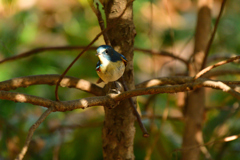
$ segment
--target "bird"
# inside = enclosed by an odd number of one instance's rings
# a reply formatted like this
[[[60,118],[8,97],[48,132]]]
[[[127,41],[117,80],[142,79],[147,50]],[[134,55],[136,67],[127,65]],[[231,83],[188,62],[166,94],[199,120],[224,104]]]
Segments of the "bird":
[[[97,83],[105,82],[106,84],[110,82],[114,82],[118,80],[124,74],[125,68],[127,64],[128,60],[121,54],[114,50],[111,46],[107,45],[102,45],[97,48],[97,52],[96,56],[98,56],[99,60],[97,63],[96,67],[96,71],[99,77],[100,77]]]

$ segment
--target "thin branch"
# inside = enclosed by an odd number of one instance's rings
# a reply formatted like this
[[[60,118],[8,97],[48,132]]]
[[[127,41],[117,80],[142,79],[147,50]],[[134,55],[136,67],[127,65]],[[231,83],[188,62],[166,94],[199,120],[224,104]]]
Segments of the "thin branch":
[[[19,59],[28,57],[36,54],[45,52],[46,51],[60,51],[77,50],[81,50],[86,48],[88,46],[56,46],[54,47],[44,47],[33,49],[29,51],[24,52],[17,55],[11,56],[13,57],[6,58],[2,60],[0,60],[0,64],[11,61]],[[158,51],[146,49],[138,48],[133,49],[136,51],[137,51],[150,54],[162,56],[166,56],[171,57],[180,61],[187,65],[188,63],[187,61],[177,56],[176,56],[169,52],[165,51]],[[88,48],[90,49],[88,50],[95,50],[98,48],[94,46],[92,46]]]
[[[165,51],[159,51],[146,49],[136,48],[133,50],[138,51],[154,55],[158,55],[171,57],[182,62],[187,66],[188,66],[188,61],[184,59],[179,57],[180,56],[176,56],[172,53]]]
[[[146,129],[141,120],[141,118],[134,103],[132,98],[127,99],[129,100],[130,104],[131,108],[132,107],[134,115],[136,116],[137,120],[138,123],[143,133],[143,137],[149,137],[149,134]],[[123,77],[122,78],[124,89],[126,91],[128,91],[129,90],[127,86]]]
[[[202,70],[206,65],[206,63],[209,52],[214,39],[217,29],[221,16],[223,12],[224,8],[225,5],[227,0],[223,0],[221,6],[220,11],[215,24],[214,27],[211,37],[208,43],[206,48],[203,62],[201,68]]]
[[[97,17],[99,25],[101,29],[101,31],[105,30],[104,20],[103,19],[101,13],[99,9],[99,4],[97,3],[96,2],[97,8],[96,7],[95,9],[94,2],[93,0],[88,0],[90,6]],[[106,32],[103,33],[104,40],[107,45],[111,45],[110,41]]]
[[[18,59],[25,58],[31,56],[35,54],[41,53],[47,51],[58,51],[75,50],[79,50],[84,49],[87,47],[85,46],[56,46],[58,47],[54,46],[56,47],[44,47],[38,48],[25,52],[19,54],[8,58],[2,59],[4,60],[0,60],[0,64],[10,61],[12,61]],[[98,48],[96,47],[91,47],[92,50],[96,50]]]
[[[28,149],[28,147],[29,145],[34,132],[45,119],[50,113],[54,110],[53,107],[51,107],[47,109],[40,117],[31,127],[29,130],[25,143],[21,151],[15,159],[16,160],[22,160],[24,157]]]
[[[135,86],[137,88],[143,88],[155,86],[166,85],[170,85],[183,84],[191,82],[193,82],[193,81],[192,77],[184,76],[178,76],[174,77],[166,77],[154,78],[140,83]]]
[[[224,55],[220,53],[214,53],[214,54],[208,57],[207,60],[207,64],[211,63],[215,61],[220,61],[228,59],[232,57],[238,56],[236,55],[238,54],[226,53]]]
[[[204,146],[212,145],[216,143],[225,142],[227,142],[235,140],[239,138],[240,136],[240,134],[236,135],[234,135],[226,137],[220,139],[207,142],[206,143],[193,146],[192,146],[185,148],[176,149],[174,152],[177,152],[185,150],[189,150]]]
[[[203,77],[207,78],[219,76],[230,75],[235,75],[233,74],[239,75],[240,74],[240,70],[238,69],[229,69],[227,70],[226,68],[225,70],[221,70],[211,71],[205,74],[204,75]]]
[[[22,77],[15,78],[8,80],[0,82],[0,90],[4,90],[7,91],[16,89],[22,87],[27,87],[33,85],[45,84],[52,85],[56,85],[60,75],[49,74],[47,75],[38,75]],[[82,90],[86,92],[91,93],[98,96],[105,95],[103,89],[100,87],[88,81],[83,79],[79,79],[74,77],[67,76],[65,77],[64,77],[60,84],[61,88],[62,87],[74,88]]]
[[[238,59],[240,59],[240,56],[235,56],[237,57],[233,57],[227,60],[221,61],[215,64],[208,67],[207,67],[196,74],[194,78],[195,80],[202,76],[203,75],[208,72],[212,69],[220,66],[234,61]]]
[[[60,77],[56,85],[55,92],[55,97],[57,101],[59,101],[58,92],[58,87],[63,78],[66,74],[68,71],[78,59],[83,53],[89,49],[94,42],[98,40],[98,39],[102,34],[116,25],[118,21],[123,15],[127,9],[128,5],[129,5],[134,1],[129,1],[126,5],[125,9],[123,11],[119,16],[118,18],[117,16],[115,23],[113,23],[107,27],[107,28],[100,32],[90,43],[80,54],[76,57],[63,73]]]

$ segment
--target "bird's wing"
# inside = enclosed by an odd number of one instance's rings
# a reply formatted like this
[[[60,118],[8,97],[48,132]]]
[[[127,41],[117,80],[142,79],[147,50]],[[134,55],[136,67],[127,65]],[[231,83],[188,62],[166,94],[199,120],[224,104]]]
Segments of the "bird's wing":
[[[100,65],[101,65],[100,61],[98,61],[96,67],[96,71],[100,71]]]
[[[120,53],[121,59],[124,63],[126,67],[128,60],[124,57],[126,56],[124,56],[121,54]]]

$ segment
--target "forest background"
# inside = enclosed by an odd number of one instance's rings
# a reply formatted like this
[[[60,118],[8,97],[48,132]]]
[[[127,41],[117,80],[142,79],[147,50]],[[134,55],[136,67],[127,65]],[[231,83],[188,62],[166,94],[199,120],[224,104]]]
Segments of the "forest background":
[[[22,93],[55,100],[55,86],[43,85],[35,85],[24,88],[13,88],[4,85],[4,81],[19,77],[49,74],[61,75],[78,54],[101,32],[97,18],[87,0],[0,0],[0,85],[1,91],[15,89],[14,92]],[[205,67],[215,64],[220,61],[239,55],[240,49],[239,41],[240,13],[240,6],[238,0],[225,1],[216,0],[136,0],[133,3],[133,21],[135,26],[136,36],[134,40],[134,56],[133,63],[135,84],[158,77],[184,76],[188,75],[193,76],[198,74],[193,72],[189,73],[189,66],[192,62],[196,50],[197,28],[201,14],[200,10],[202,5],[207,5],[209,16],[203,23],[210,27],[204,28],[209,31],[204,39],[209,48]],[[217,90],[205,87],[203,101],[195,101],[195,103],[204,107],[202,112],[195,112],[200,115],[201,132],[189,131],[189,136],[200,133],[200,141],[188,139],[200,145],[189,145],[183,137],[188,137],[186,131],[187,125],[186,118],[191,111],[186,110],[188,92],[177,92],[173,94],[158,94],[138,96],[137,105],[141,111],[142,121],[150,136],[146,138],[142,136],[142,132],[137,123],[135,124],[136,130],[134,141],[134,153],[135,159],[180,159],[184,155],[191,155],[196,150],[198,159],[240,159],[240,142],[238,138],[240,133],[239,116],[239,95],[233,96],[223,89]],[[103,155],[102,146],[102,132],[104,117],[104,108],[100,106],[63,112],[52,112],[36,130],[29,145],[25,159],[77,159],[102,159]],[[0,159],[14,159],[20,152],[24,144],[30,128],[46,110],[46,108],[26,103],[15,103],[10,99],[5,98],[2,91],[0,97]],[[102,35],[86,53],[82,55],[68,72],[67,76],[83,79],[95,84],[98,78],[95,67],[98,60],[96,56],[96,47],[105,43]],[[239,94],[239,61],[232,61],[211,71],[204,76],[213,80],[230,81],[236,81],[232,86]],[[74,89],[59,87],[59,98],[66,101],[89,97],[93,94]],[[32,53],[27,56],[14,59],[5,59],[26,53]],[[101,4],[99,8],[106,24],[104,11]],[[35,48],[42,48],[36,52]],[[210,42],[212,36],[214,41]],[[218,15],[222,10],[222,15]],[[205,26],[200,24],[200,28]],[[198,117],[193,117],[193,121]],[[198,56],[195,61],[199,60]]]

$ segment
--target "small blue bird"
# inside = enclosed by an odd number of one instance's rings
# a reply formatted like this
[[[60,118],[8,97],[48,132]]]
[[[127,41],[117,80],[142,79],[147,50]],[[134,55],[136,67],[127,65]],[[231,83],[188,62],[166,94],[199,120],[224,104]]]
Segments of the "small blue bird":
[[[127,59],[121,54],[115,51],[111,46],[107,45],[102,45],[97,48],[97,53],[96,55],[98,56],[99,60],[97,63],[96,68],[97,73],[100,78],[97,82],[98,83],[99,83],[103,81],[107,84],[109,82],[113,82],[119,79],[123,74],[125,70],[125,67],[127,63]]]

